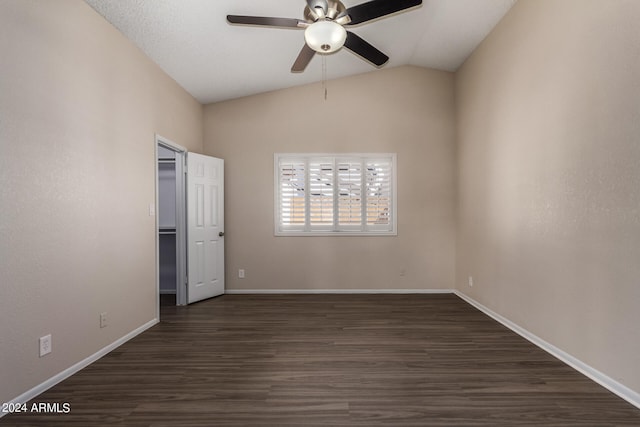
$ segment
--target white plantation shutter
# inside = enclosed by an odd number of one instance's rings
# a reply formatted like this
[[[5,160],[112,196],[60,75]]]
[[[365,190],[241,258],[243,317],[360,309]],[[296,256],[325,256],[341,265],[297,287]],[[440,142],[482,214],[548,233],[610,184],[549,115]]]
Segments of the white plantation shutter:
[[[363,169],[363,164],[361,159],[339,159],[337,166],[338,188],[338,228],[349,230],[358,230],[362,229],[363,207],[363,193],[362,185],[363,179],[362,175]]]
[[[395,188],[395,154],[276,154],[274,158],[275,174],[275,225],[276,235],[396,235]]]
[[[279,211],[279,220],[282,229],[292,229],[303,230],[306,220],[305,189],[306,166],[304,160],[298,159],[288,159],[280,164],[278,170],[279,197],[278,201]]]
[[[322,229],[330,230],[333,226],[334,196],[334,170],[333,159],[329,158],[313,158],[308,160],[309,168],[308,174],[309,178],[309,210],[310,214],[309,221],[311,229],[324,230]]]
[[[387,161],[382,159],[367,160],[365,173],[366,203],[366,221],[367,227],[385,229],[390,225],[393,206],[392,203],[392,165]]]

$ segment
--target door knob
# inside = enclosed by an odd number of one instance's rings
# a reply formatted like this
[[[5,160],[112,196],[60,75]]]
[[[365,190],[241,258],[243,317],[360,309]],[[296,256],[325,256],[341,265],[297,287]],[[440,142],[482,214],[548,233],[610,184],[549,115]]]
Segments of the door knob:
[[[222,231],[220,233],[219,231],[219,236],[222,237],[226,234]]]

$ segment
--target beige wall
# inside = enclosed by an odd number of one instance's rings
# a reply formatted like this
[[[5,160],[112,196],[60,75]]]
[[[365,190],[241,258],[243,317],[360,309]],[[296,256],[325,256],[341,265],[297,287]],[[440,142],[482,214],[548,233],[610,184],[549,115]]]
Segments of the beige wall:
[[[462,68],[456,79],[459,146],[459,217],[456,286],[466,294],[554,345],[640,393],[640,243],[640,45],[638,41],[640,2],[631,0],[520,0]],[[471,289],[466,282],[471,274],[475,284]]]
[[[112,27],[82,1],[57,1],[2,0],[0,8],[0,206],[0,402],[7,402],[155,318],[156,306],[154,218],[148,215],[148,207],[155,199],[154,168],[154,136],[156,132],[197,152],[202,150],[202,107]],[[38,337],[51,333],[53,352],[44,358],[38,358]],[[109,327],[99,329],[99,312],[108,312]]]
[[[401,67],[328,82],[328,100],[324,100],[321,84],[305,86],[205,106],[205,153],[226,159],[226,243],[227,288],[231,290],[250,289],[448,289],[453,286],[454,264],[454,115],[452,74],[413,67]],[[274,237],[274,210],[273,155],[277,152],[396,152],[398,157],[398,237]],[[237,279],[238,268],[246,269],[246,279]]]

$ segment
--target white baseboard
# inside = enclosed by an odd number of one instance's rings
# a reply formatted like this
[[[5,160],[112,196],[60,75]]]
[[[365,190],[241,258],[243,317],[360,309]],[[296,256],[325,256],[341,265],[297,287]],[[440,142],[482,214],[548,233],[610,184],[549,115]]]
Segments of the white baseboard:
[[[640,408],[640,394],[569,354],[551,344],[483,305],[459,291],[455,290],[454,293],[461,298],[495,320],[550,354],[573,368],[618,396],[636,407]]]
[[[224,294],[450,294],[455,292],[450,289],[226,289]]]
[[[158,319],[154,319],[127,334],[95,353],[36,386],[7,403],[25,403],[74,374],[78,372],[116,348],[153,326],[158,323]],[[0,418],[7,414],[0,411]]]

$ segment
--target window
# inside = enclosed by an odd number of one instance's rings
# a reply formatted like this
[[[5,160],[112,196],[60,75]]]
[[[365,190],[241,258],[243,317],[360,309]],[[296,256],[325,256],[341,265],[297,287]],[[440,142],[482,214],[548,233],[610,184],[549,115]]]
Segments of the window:
[[[396,235],[396,191],[395,186],[396,154],[274,154],[275,174],[275,234],[280,236],[287,235]]]

